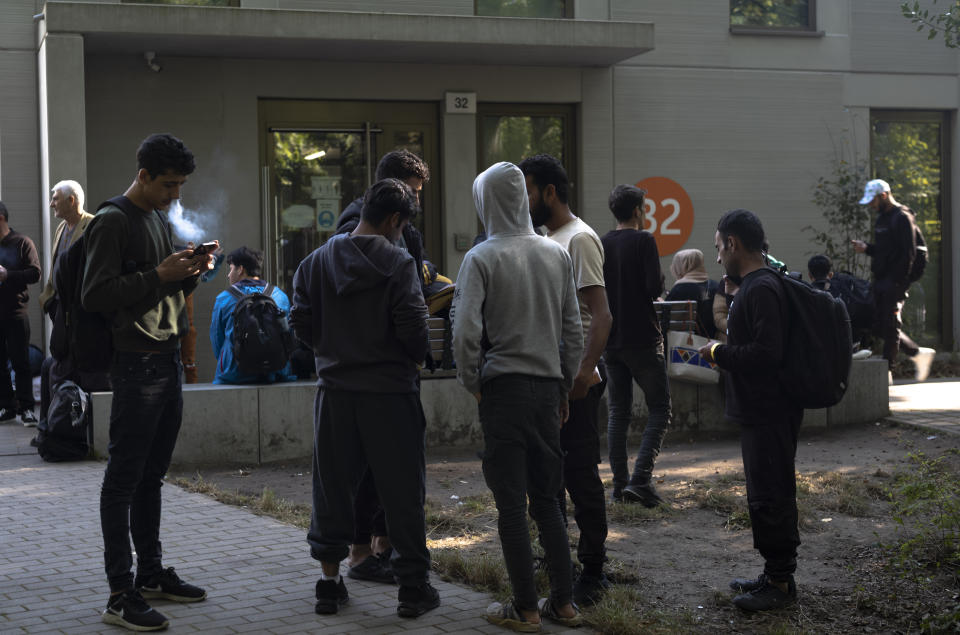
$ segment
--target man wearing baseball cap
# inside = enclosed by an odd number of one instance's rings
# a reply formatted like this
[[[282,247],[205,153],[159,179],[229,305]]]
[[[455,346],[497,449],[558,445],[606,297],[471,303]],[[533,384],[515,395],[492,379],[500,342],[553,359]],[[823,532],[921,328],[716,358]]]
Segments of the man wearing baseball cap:
[[[908,277],[916,251],[914,239],[913,214],[907,207],[899,204],[893,197],[888,182],[878,179],[867,182],[860,205],[868,205],[877,213],[873,243],[857,240],[851,241],[856,252],[865,253],[872,258],[871,268],[874,280],[873,284],[876,311],[875,334],[884,340],[883,356],[892,367],[900,348],[915,361],[917,381],[926,380],[935,353],[933,349],[920,347],[902,331],[901,313],[910,283]]]

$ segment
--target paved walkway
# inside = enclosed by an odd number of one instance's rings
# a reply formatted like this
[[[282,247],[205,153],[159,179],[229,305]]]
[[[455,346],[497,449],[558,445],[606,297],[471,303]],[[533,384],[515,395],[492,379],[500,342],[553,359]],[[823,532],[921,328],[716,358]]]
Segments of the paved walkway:
[[[319,567],[310,559],[303,530],[170,486],[164,488],[164,517],[162,530],[167,566],[174,566],[187,578],[208,588],[209,598],[203,603],[188,605],[159,601],[156,606],[171,618],[172,632],[234,633],[247,632],[268,633],[505,633],[481,619],[490,597],[434,578],[444,604],[416,621],[396,617],[396,588],[348,580],[352,602],[337,615],[323,617],[313,614],[313,587]],[[14,424],[0,424],[0,633],[116,633],[121,631],[99,621],[106,596],[97,500],[104,466],[96,462],[54,464],[42,462],[28,443],[34,431]],[[928,427],[940,433],[960,433],[960,380],[891,386],[891,417],[908,424]],[[559,633],[563,630],[547,625],[546,632]]]
[[[960,381],[952,380],[933,380],[923,383],[897,383],[890,387],[890,419],[906,424],[920,426],[944,433],[960,435]]]
[[[158,601],[155,606],[171,619],[171,631],[214,633],[423,633],[502,633],[501,629],[486,622],[481,616],[491,597],[433,578],[441,597],[441,607],[413,621],[396,616],[396,587],[347,580],[351,602],[334,617],[313,614],[313,590],[320,568],[310,557],[303,530],[169,485],[165,487],[162,532],[166,566],[174,566],[185,578],[208,588],[208,600],[193,605]],[[0,633],[117,633],[123,630],[102,623],[99,616],[107,597],[98,509],[102,462],[44,463],[28,443],[34,431],[10,423],[0,425]],[[547,627],[545,632],[577,632]]]

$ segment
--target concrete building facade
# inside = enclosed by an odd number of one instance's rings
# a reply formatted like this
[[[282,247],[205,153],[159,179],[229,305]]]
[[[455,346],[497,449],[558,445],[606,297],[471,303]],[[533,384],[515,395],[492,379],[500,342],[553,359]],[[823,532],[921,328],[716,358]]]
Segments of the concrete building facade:
[[[126,2],[7,0],[0,5],[0,197],[11,210],[11,225],[34,238],[43,253],[44,280],[50,269],[50,244],[56,223],[47,206],[50,184],[74,178],[85,187],[90,208],[125,189],[134,178],[136,145],[151,132],[171,132],[196,153],[198,168],[186,187],[183,202],[202,229],[201,239],[217,238],[228,250],[244,244],[266,249],[266,278],[285,285],[300,255],[320,243],[341,209],[364,188],[380,153],[407,146],[428,158],[434,175],[424,194],[424,229],[430,258],[452,278],[478,229],[471,183],[490,157],[509,156],[510,148],[490,149],[505,129],[487,127],[507,120],[554,126],[534,139],[562,150],[574,184],[573,208],[601,234],[614,225],[605,200],[616,183],[652,183],[650,225],[661,244],[665,272],[677,247],[698,247],[712,263],[715,222],[724,210],[742,206],[761,214],[775,256],[802,271],[809,255],[821,250],[805,226],[823,227],[821,211],[811,201],[818,179],[832,175],[834,158],[869,160],[884,121],[931,122],[940,133],[936,212],[923,227],[939,243],[938,259],[926,287],[925,330],[939,347],[955,350],[960,338],[960,279],[954,254],[960,238],[951,192],[960,192],[956,115],[960,96],[958,53],[915,32],[894,0],[812,1],[811,27],[797,32],[731,27],[730,4],[713,0],[662,3],[652,0],[567,0],[564,19],[477,16],[475,0],[238,0],[235,7],[167,6]],[[214,298],[227,284],[222,276],[199,287],[195,303],[201,381],[212,379],[214,362],[206,334]],[[302,168],[308,149],[338,168]],[[43,330],[38,306],[33,307],[34,342]]]

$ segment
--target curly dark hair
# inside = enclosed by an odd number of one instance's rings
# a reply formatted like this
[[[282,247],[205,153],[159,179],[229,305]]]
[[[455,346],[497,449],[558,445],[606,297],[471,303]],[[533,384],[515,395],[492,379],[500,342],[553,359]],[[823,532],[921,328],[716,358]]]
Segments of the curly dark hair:
[[[393,214],[399,212],[401,220],[413,220],[419,210],[417,198],[412,189],[401,180],[394,178],[387,178],[379,181],[370,187],[364,195],[361,218],[373,225],[379,225]]]
[[[195,169],[195,162],[193,153],[187,148],[181,140],[169,134],[153,134],[143,140],[137,151],[138,169],[146,169],[152,179],[169,171],[175,174],[185,176],[191,174]]]
[[[642,208],[646,191],[640,188],[630,185],[623,184],[615,187],[611,193],[608,202],[609,208],[618,221],[624,222],[630,220],[633,216],[634,210],[638,207]]]
[[[560,202],[566,204],[568,200],[569,178],[559,159],[547,154],[539,154],[532,157],[523,159],[518,166],[525,176],[530,175],[535,185],[542,191],[549,185],[553,185]]]
[[[422,178],[424,182],[429,181],[430,171],[425,161],[415,154],[405,149],[390,152],[383,156],[378,164],[375,175],[377,181],[392,178],[404,181],[412,177]]]

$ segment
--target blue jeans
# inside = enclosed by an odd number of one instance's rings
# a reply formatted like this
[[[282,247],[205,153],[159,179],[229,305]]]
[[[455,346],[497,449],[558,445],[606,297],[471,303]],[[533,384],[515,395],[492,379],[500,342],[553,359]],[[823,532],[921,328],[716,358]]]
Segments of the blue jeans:
[[[108,460],[100,497],[100,509],[106,571],[111,591],[116,592],[133,588],[131,536],[137,553],[137,578],[147,578],[160,572],[162,551],[159,535],[161,512],[161,487],[171,459],[182,420],[182,367],[179,352],[163,353],[116,352],[110,371],[113,392],[109,431]]]
[[[640,485],[650,482],[655,460],[660,451],[665,434],[672,418],[672,406],[667,376],[663,342],[649,348],[609,350],[605,351],[604,359],[606,363],[609,389],[608,406],[608,441],[609,461],[613,474],[614,494],[618,493],[627,485]],[[637,383],[643,392],[649,412],[649,418],[644,430],[632,475],[628,478],[628,467],[626,449],[626,437],[631,418],[633,380]]]
[[[526,610],[536,610],[538,597],[534,579],[533,558],[526,516],[528,498],[530,514],[537,524],[547,563],[553,604],[559,608],[570,602],[572,593],[572,575],[567,533],[556,492],[561,488],[563,455],[560,445],[559,403],[562,397],[558,380],[515,374],[494,377],[483,384],[479,413],[485,444],[482,464],[485,480],[494,497],[498,511],[498,530],[516,607]]]

